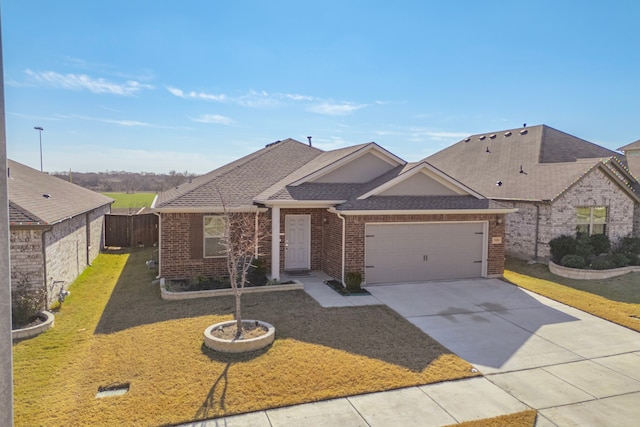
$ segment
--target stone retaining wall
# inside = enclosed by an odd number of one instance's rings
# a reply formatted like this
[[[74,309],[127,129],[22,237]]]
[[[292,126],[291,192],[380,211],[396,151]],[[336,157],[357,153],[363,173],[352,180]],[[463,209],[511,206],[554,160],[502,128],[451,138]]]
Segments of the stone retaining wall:
[[[549,261],[549,269],[551,273],[563,277],[572,279],[587,280],[601,280],[619,276],[633,272],[640,272],[640,267],[636,266],[630,266],[612,269],[602,270],[578,269],[561,266]]]

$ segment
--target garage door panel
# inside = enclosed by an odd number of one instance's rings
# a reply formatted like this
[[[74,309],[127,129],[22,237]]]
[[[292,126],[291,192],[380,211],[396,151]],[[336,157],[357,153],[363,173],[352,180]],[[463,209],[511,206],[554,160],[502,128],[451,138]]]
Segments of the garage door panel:
[[[365,278],[367,284],[481,277],[483,272],[482,258],[485,241],[483,233],[484,223],[421,223],[417,224],[366,224],[366,237],[365,259],[366,263]]]

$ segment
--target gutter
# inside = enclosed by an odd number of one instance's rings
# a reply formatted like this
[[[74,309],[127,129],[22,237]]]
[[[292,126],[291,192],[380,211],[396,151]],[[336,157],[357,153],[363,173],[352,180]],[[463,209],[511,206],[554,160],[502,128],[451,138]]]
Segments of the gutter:
[[[351,216],[356,215],[360,216],[373,215],[436,215],[453,214],[457,215],[474,214],[481,214],[485,215],[498,214],[506,214],[515,212],[519,209],[515,208],[489,209],[445,209],[431,210],[425,209],[403,210],[338,210],[332,207],[328,212],[335,213],[341,213],[342,215]]]

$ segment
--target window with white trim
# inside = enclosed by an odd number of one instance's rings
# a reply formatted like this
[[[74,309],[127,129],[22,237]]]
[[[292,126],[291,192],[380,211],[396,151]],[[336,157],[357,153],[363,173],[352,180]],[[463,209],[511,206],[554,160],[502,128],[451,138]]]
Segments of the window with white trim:
[[[216,216],[204,216],[203,228],[204,242],[204,258],[218,257],[222,257],[226,256],[226,248],[223,243],[226,224],[225,216],[218,215]]]
[[[589,235],[598,234],[606,234],[607,230],[607,207],[601,206],[597,207],[581,207],[577,208],[577,224],[576,231],[579,233],[584,233]]]

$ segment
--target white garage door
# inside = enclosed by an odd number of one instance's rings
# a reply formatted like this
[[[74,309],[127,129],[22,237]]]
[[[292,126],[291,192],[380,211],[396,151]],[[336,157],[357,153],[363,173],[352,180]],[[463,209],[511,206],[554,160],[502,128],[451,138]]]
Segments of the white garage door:
[[[365,280],[367,284],[405,282],[483,277],[485,269],[485,263],[483,259],[483,249],[486,242],[484,234],[484,223],[445,223],[365,224]]]

